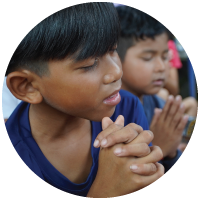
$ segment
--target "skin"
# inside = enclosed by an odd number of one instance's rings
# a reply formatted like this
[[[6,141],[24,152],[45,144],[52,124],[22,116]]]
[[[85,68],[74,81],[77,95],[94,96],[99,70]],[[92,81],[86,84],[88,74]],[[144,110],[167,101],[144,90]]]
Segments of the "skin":
[[[102,121],[103,131],[97,136],[100,141],[102,136],[107,136],[108,143],[101,149],[99,156],[99,167],[96,178],[88,194],[88,197],[95,197],[102,198],[119,196],[134,192],[150,184],[159,178],[164,174],[164,167],[156,161],[161,160],[163,155],[161,150],[158,146],[151,147],[147,146],[152,139],[153,135],[151,131],[143,131],[141,127],[135,124],[129,124],[125,127],[123,126],[124,118],[120,115],[114,124],[112,121],[105,118]],[[114,143],[116,140],[116,135],[127,135],[128,132],[130,136],[131,135],[135,135],[136,130],[141,131],[136,138],[129,143],[129,148],[126,148],[127,144],[119,144],[112,146],[112,142],[111,138],[115,137]],[[119,153],[119,149],[122,149],[121,153]],[[112,153],[114,152],[117,156]],[[105,168],[107,169],[105,172]],[[133,155],[130,157],[128,156]]]
[[[177,96],[175,100],[173,97],[174,96],[170,96],[166,102],[166,103],[163,109],[155,109],[155,114],[153,118],[150,126],[150,130],[154,131],[155,135],[155,137],[153,143],[160,146],[162,149],[165,158],[167,155],[167,157],[172,158],[176,156],[177,150],[178,147],[181,142],[182,138],[182,133],[185,126],[188,120],[188,116],[184,116],[184,112],[185,110],[184,105],[180,103],[182,102],[181,96]]]
[[[169,75],[168,77],[165,85],[164,88],[161,88],[157,95],[164,99],[164,100],[168,100],[167,99],[170,94],[174,96],[178,95],[179,93],[179,79],[178,72],[177,68],[173,67],[169,61]],[[195,98],[191,97],[186,97],[188,98],[183,99],[183,103],[185,108],[185,113],[191,116],[192,116],[196,117],[197,113],[197,102]],[[171,50],[169,50],[169,59],[173,58],[173,51]]]
[[[123,64],[123,79],[122,77],[123,84],[122,88],[127,90],[139,97],[141,101],[144,94],[156,94],[164,85],[166,81],[168,74],[168,47],[167,43],[168,39],[166,34],[162,34],[158,36],[154,40],[147,38],[145,40],[141,40],[127,50],[125,58]],[[161,85],[155,85],[155,81],[159,79],[163,79]]]
[[[92,165],[92,158],[90,153],[91,141],[91,127],[90,120],[99,121],[106,116],[111,116],[115,110],[115,106],[106,105],[103,101],[115,91],[121,89],[121,83],[122,69],[120,60],[116,51],[111,51],[96,62],[94,58],[75,63],[69,58],[59,61],[48,61],[49,71],[48,75],[40,77],[34,73],[24,69],[14,72],[8,75],[7,84],[12,93],[18,98],[31,103],[29,114],[31,129],[33,137],[39,146],[45,156],[51,163],[59,171],[73,182],[77,183],[81,183],[86,180]],[[87,67],[96,64],[94,68]]]
[[[178,72],[176,68],[174,68],[170,67],[168,79],[167,77],[167,81],[164,87],[168,90],[166,91],[169,91],[169,94],[171,94],[175,96],[179,94],[179,89],[178,76]]]
[[[115,106],[106,104],[104,100],[121,87],[122,68],[120,60],[116,51],[111,51],[96,61],[92,58],[76,63],[69,59],[65,59],[60,61],[48,61],[49,70],[49,74],[41,77],[23,68],[9,74],[7,78],[7,86],[13,94],[17,98],[30,103],[29,117],[32,135],[45,156],[54,167],[71,181],[78,184],[86,181],[92,165],[92,158],[90,150],[91,146],[91,125],[90,120],[96,121],[100,121],[105,117],[109,117],[115,112]],[[148,137],[144,137],[146,131],[138,138],[144,138],[136,143],[139,150],[126,153],[127,160],[132,159],[128,157],[135,157],[134,164],[138,164],[137,169],[134,174],[138,174],[147,175],[147,180],[142,178],[140,185],[130,186],[132,192],[151,183],[160,177],[164,171],[161,165],[155,164],[162,156],[162,152],[158,147],[151,151],[147,145],[146,151],[144,151],[144,143],[147,143]],[[118,195],[117,191],[112,190],[112,194],[109,194],[114,183],[122,184],[121,180],[128,181],[129,176],[125,173],[130,172],[130,168],[125,161],[122,166],[126,165],[126,169],[120,178],[116,179],[116,175],[108,177],[110,181],[109,187],[106,190],[108,196]],[[130,149],[131,142],[135,138],[133,133],[129,134],[130,130],[126,127],[123,128],[123,123],[118,120],[120,131],[117,129],[113,133],[113,139],[124,134],[128,136],[129,143],[122,147],[125,149]],[[95,180],[95,184],[90,195],[94,197],[101,195],[99,188],[101,187],[100,183],[104,181],[103,176],[99,176]],[[105,160],[120,160],[120,157],[115,155],[111,147],[105,154]],[[107,167],[102,164],[99,169],[101,169],[101,173],[109,175]],[[110,124],[110,122],[102,122],[105,132]],[[136,158],[138,154],[145,159],[140,163]],[[130,129],[135,133],[138,129]],[[118,143],[123,142],[123,140],[118,139]],[[124,193],[129,190],[125,190],[120,192]],[[114,141],[112,145],[117,144]]]
[[[164,99],[165,101],[167,100],[169,95],[171,94],[175,96],[175,95],[179,94],[179,81],[178,72],[177,68],[174,68],[169,62],[170,66],[169,75],[167,79],[167,81],[164,87],[165,88],[161,88],[157,95]],[[182,102],[185,108],[185,112],[184,113],[190,116],[196,117],[197,115],[197,102],[195,98],[191,97],[188,97],[184,99],[183,98]],[[185,149],[187,145],[188,144],[184,142],[186,141],[182,141],[178,148],[179,149],[183,152]],[[172,55],[170,55],[171,57],[173,56],[173,52],[172,51],[168,52]]]
[[[161,88],[157,95],[164,99],[165,100],[167,100],[167,96],[168,98],[169,94],[172,94],[174,96],[178,95],[179,93],[179,85],[178,76],[178,72],[177,68],[175,68],[172,66],[171,65],[170,61],[168,64],[169,66],[169,74],[166,82],[164,86],[164,88]],[[173,57],[173,52],[170,48],[169,51],[169,62]]]
[[[143,40],[138,41],[135,45],[128,49],[123,63],[123,67],[122,88],[127,90],[138,96],[141,102],[144,94],[152,95],[157,94],[160,90],[165,85],[169,72],[169,64],[168,41],[167,33],[163,33],[157,36],[156,36],[154,40],[150,38],[146,38]],[[181,140],[182,136],[182,132],[187,122],[188,117],[184,116],[184,112],[185,108],[182,104],[182,100],[179,96],[177,100],[173,98],[169,100],[163,110],[155,110],[155,114],[153,118],[152,122],[150,126],[150,130],[154,133],[154,137],[153,144],[160,146],[163,152],[164,157],[169,156],[167,157],[172,158],[176,156],[176,151]],[[156,80],[160,80],[157,84]]]
[[[164,87],[166,88],[161,88],[157,95],[164,99],[165,100],[167,100],[168,96],[171,94],[175,96],[176,95],[179,93],[178,76],[178,70],[176,68],[170,67],[169,75],[167,79],[167,81]],[[191,97],[186,97],[188,98],[183,99],[183,103],[185,108],[185,113],[189,115],[190,116],[196,117],[197,115],[197,102],[195,98]]]

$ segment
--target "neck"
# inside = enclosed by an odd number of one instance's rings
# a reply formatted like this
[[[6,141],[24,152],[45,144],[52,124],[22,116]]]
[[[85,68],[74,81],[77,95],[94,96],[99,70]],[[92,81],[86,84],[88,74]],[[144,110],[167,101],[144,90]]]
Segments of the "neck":
[[[143,94],[142,94],[138,91],[137,91],[132,88],[128,86],[123,83],[122,85],[122,89],[126,90],[130,92],[136,96],[140,99],[141,103],[143,102]]]
[[[86,131],[90,126],[90,121],[85,119],[80,118],[68,115],[53,108],[46,104],[46,103],[43,102],[39,104],[31,104],[29,112],[29,116],[31,128],[31,131],[34,138],[43,138],[54,139],[62,137],[70,137],[73,133],[73,137],[70,138],[77,138],[82,136],[86,132],[80,131],[82,128],[87,126]],[[76,133],[75,135],[74,133],[75,131]]]

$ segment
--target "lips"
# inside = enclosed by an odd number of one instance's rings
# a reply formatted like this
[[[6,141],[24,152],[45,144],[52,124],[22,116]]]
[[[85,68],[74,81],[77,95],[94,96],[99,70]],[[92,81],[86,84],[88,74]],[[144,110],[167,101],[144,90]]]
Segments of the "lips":
[[[154,82],[160,81],[164,82],[164,79],[156,79],[158,80],[154,80]]]
[[[164,79],[157,79],[153,81],[153,84],[156,86],[162,86],[164,83]]]
[[[118,90],[116,90],[107,97],[106,99],[108,99],[117,94],[120,90],[119,88]]]
[[[103,103],[108,104],[106,105],[114,106],[118,104],[120,102],[121,98],[120,93],[119,95],[119,90],[117,90],[114,92],[103,101]]]

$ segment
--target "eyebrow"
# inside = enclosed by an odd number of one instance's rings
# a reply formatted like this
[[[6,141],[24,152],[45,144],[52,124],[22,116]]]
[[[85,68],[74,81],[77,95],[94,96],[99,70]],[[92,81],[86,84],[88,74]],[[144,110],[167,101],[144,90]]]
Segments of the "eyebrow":
[[[141,53],[156,53],[156,51],[154,50],[145,50]],[[168,49],[167,49],[162,52],[165,53],[166,53],[170,50]]]

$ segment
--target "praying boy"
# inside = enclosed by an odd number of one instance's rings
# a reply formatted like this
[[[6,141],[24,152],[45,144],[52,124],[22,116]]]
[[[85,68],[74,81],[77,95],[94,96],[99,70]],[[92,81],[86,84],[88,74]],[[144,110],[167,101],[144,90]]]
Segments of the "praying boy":
[[[120,90],[121,86],[122,68],[120,60],[116,51],[119,29],[119,23],[116,10],[111,3],[88,3],[74,6],[64,9],[46,18],[30,31],[18,46],[12,57],[6,72],[8,87],[14,96],[22,101],[5,124],[10,138],[18,154],[31,170],[48,183],[64,191],[81,196],[96,197],[112,197],[127,194],[138,190],[150,184],[163,175],[164,169],[162,165],[156,162],[162,159],[162,150],[156,146],[148,147],[153,138],[152,132],[148,130],[148,124],[142,107],[138,99],[130,93]]]
[[[117,9],[119,15],[121,26],[121,30],[118,47],[118,51],[123,67],[122,88],[132,93],[138,97],[143,105],[145,113],[147,117],[150,129],[154,134],[153,144],[160,146],[163,152],[164,158],[162,161],[165,167],[165,171],[169,170],[181,155],[181,151],[177,149],[181,141],[184,128],[188,120],[188,116],[183,114],[185,109],[180,95],[176,96],[176,98],[170,95],[166,103],[156,95],[160,89],[164,86],[168,75],[169,60],[168,43],[168,30],[162,24],[152,17],[145,13],[136,9],[126,6],[119,6]]]

